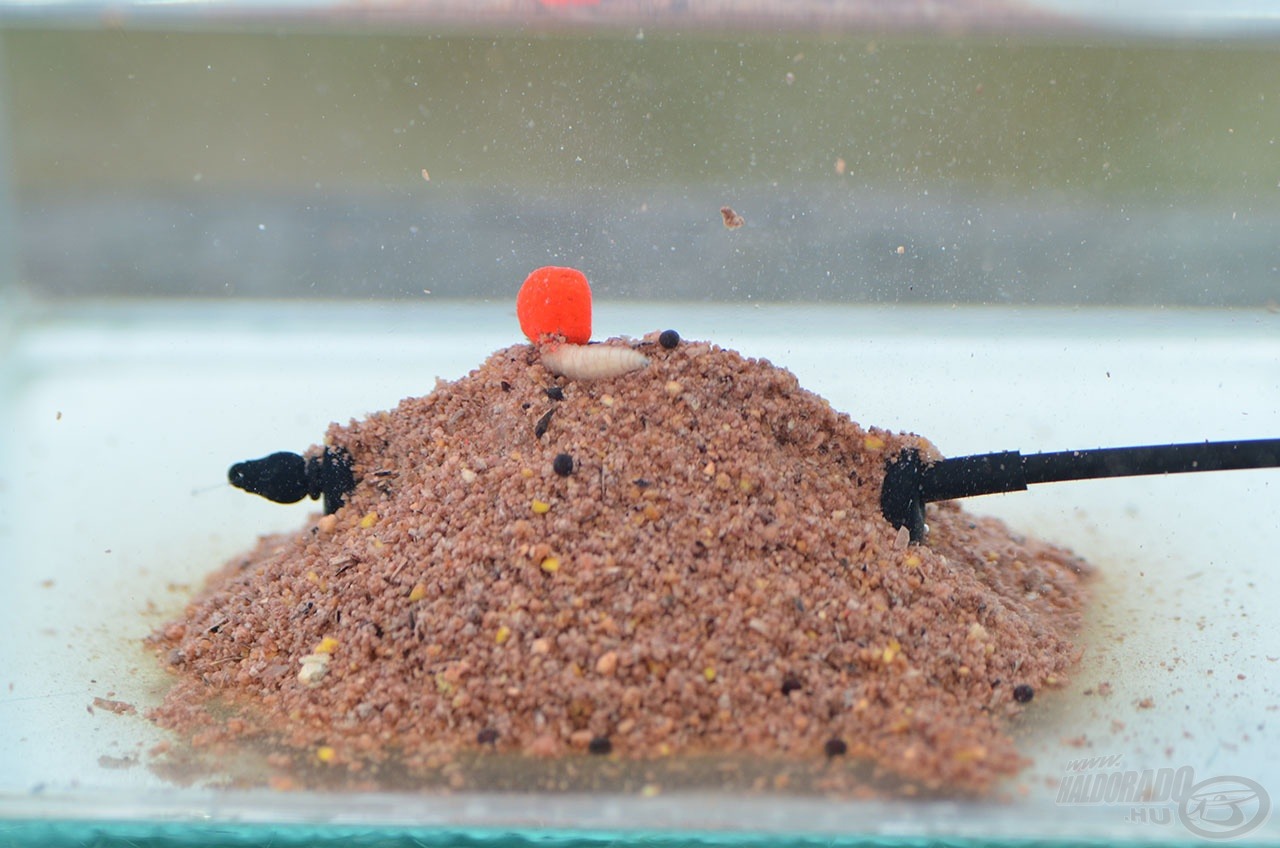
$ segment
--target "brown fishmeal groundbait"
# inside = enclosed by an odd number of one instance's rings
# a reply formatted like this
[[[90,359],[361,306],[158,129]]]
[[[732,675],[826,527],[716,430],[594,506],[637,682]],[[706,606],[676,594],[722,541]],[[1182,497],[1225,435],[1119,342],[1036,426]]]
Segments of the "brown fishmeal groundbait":
[[[706,343],[682,342],[670,350],[651,340],[641,345],[649,366],[617,378],[579,383],[551,376],[529,344],[501,349],[468,376],[347,426],[331,425],[325,443],[350,452],[358,484],[343,508],[292,533],[270,536],[215,575],[182,616],[151,637],[179,678],[153,719],[205,747],[256,739],[278,751],[270,761],[374,774],[444,775],[446,785],[465,786],[479,773],[520,774],[519,785],[573,786],[574,763],[636,764],[675,763],[711,763],[711,780],[734,771],[730,763],[753,763],[754,786],[848,790],[870,777],[908,792],[982,793],[1024,765],[1006,731],[1026,692],[1053,689],[1080,655],[1070,640],[1081,621],[1087,566],[1066,551],[1013,534],[996,520],[973,518],[953,504],[930,505],[928,544],[914,546],[879,514],[885,460],[909,445],[932,450],[921,438],[859,427],[780,368]],[[531,776],[530,764],[548,764],[546,781]]]

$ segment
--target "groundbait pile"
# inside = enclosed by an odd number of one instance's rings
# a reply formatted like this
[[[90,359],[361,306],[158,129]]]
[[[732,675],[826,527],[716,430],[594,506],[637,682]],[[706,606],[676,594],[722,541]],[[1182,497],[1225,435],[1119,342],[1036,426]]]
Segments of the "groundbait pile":
[[[260,741],[297,763],[370,775],[389,769],[461,785],[487,761],[515,763],[535,776],[538,763],[674,763],[711,758],[775,765],[772,779],[756,777],[756,785],[785,786],[799,763],[813,788],[841,790],[886,779],[903,791],[984,792],[1024,764],[1009,735],[1012,720],[1043,690],[1060,685],[1080,653],[1072,642],[1086,598],[1087,567],[1068,552],[1012,533],[996,520],[974,518],[952,503],[930,506],[928,543],[913,544],[879,514],[885,461],[907,446],[933,452],[922,438],[860,427],[771,363],[667,333],[583,347],[630,351],[645,364],[594,380],[548,371],[543,355],[566,342],[557,334],[497,351],[471,374],[362,420],[329,427],[323,448],[348,452],[357,484],[334,515],[314,515],[298,531],[267,537],[219,571],[181,616],[151,637],[178,680],[152,718],[205,748]]]

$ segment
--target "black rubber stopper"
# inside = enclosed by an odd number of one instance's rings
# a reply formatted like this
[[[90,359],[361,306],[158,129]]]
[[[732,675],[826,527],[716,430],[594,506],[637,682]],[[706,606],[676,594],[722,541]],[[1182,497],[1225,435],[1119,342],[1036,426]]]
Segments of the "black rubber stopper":
[[[342,448],[326,448],[322,455],[307,458],[292,452],[277,452],[262,458],[233,464],[228,472],[228,480],[235,487],[278,503],[295,503],[306,497],[323,498],[325,514],[331,514],[342,506],[345,498],[355,487],[351,458]]]

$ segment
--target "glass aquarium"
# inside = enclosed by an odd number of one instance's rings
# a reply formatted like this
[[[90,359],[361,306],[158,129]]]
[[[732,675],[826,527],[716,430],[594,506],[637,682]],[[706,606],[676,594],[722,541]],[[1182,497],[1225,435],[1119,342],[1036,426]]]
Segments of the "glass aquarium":
[[[478,737],[464,748],[473,773],[457,781],[447,765],[342,771],[342,748],[316,740],[299,759],[255,745],[203,746],[153,714],[178,681],[166,636],[207,579],[263,542],[331,532],[316,501],[277,505],[227,484],[232,463],[343,439],[349,422],[461,384],[496,351],[526,344],[515,295],[534,268],[569,265],[591,280],[595,340],[622,339],[658,364],[724,349],[786,369],[873,449],[918,432],[943,456],[1280,437],[1280,20],[1269,3],[863,0],[798,2],[585,0],[0,4],[0,561],[9,584],[0,607],[0,844],[922,844],[1277,841],[1280,602],[1280,468],[1068,482],[965,500],[965,511],[1006,521],[1013,545],[1041,538],[1092,569],[1069,668],[974,712],[974,723],[998,722],[1019,760],[982,785],[899,774],[891,757],[856,773],[860,737],[785,752],[633,750],[580,728],[548,757]],[[865,648],[849,691],[922,660],[906,636]],[[619,417],[629,375],[557,384],[593,397],[593,414]],[[530,668],[566,641],[524,640],[503,623],[487,648],[528,647]],[[689,472],[749,500],[759,481],[721,474],[712,461]],[[524,545],[538,581],[571,578],[574,565]],[[776,699],[805,733],[805,684],[784,677]],[[728,659],[692,669],[686,690],[731,685]],[[750,406],[729,396],[680,407],[704,418]],[[589,646],[577,676],[614,675],[614,663]],[[235,735],[236,710],[212,705],[203,714],[221,735]],[[737,621],[737,594],[710,600],[706,620]],[[888,530],[896,563],[933,555]],[[442,670],[416,682],[438,699],[459,682]],[[634,526],[658,514],[636,477]],[[921,742],[904,759],[933,757],[935,737],[904,719]],[[279,581],[242,601],[246,618],[259,615]],[[331,558],[312,584],[336,583],[348,563]],[[665,566],[638,549],[627,565],[639,573]],[[930,715],[929,691],[916,692],[905,715]],[[461,502],[438,487],[419,511]],[[770,601],[769,573],[742,596]],[[368,531],[377,513],[332,519]],[[671,327],[681,347],[666,353],[655,333]],[[571,478],[555,485],[589,485],[582,455]],[[851,519],[839,508],[813,519],[823,527]],[[824,445],[811,470],[845,460]],[[929,629],[955,626],[944,603]],[[669,598],[701,580],[691,566]],[[817,616],[821,597],[787,613]],[[324,668],[337,641],[309,655]],[[850,762],[838,787],[821,779]],[[657,387],[680,398],[677,378]]]

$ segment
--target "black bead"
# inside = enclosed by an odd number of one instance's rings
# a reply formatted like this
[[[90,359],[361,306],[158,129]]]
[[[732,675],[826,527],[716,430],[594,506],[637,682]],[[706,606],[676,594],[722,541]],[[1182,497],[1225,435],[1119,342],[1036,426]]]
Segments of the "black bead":
[[[566,477],[570,475],[574,468],[574,460],[569,454],[561,453],[555,456],[552,464],[553,470],[558,476]]]
[[[833,757],[845,755],[848,751],[846,742],[839,738],[830,738],[824,744],[824,752],[827,757]]]
[[[493,744],[497,741],[499,734],[497,730],[493,728],[484,728],[477,733],[477,742],[480,744]]]
[[[1013,689],[1013,697],[1016,702],[1021,703],[1028,703],[1034,698],[1034,690],[1032,686],[1025,684],[1018,684]]]
[[[800,679],[794,675],[788,675],[783,678],[781,685],[781,690],[782,694],[789,696],[791,692],[802,689],[803,685]]]
[[[680,337],[678,332],[672,329],[668,329],[661,333],[658,340],[660,345],[665,349],[673,349],[680,343]]]
[[[588,752],[595,755],[606,755],[612,752],[612,744],[608,737],[602,736],[596,736],[591,739],[588,745]]]

